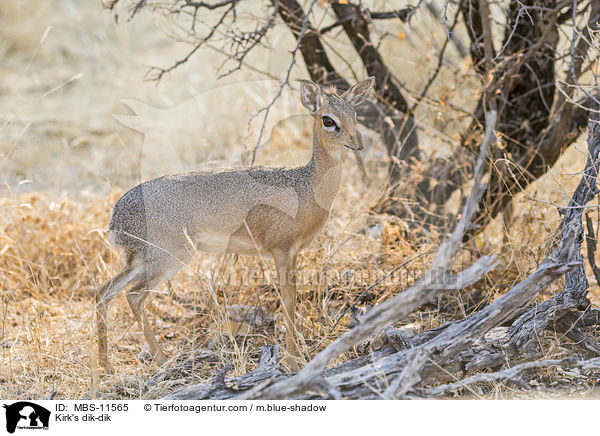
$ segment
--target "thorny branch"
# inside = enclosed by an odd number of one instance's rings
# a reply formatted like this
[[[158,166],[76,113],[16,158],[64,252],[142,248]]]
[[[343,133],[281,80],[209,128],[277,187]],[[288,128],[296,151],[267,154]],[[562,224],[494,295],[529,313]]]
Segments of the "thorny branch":
[[[223,3],[223,5],[229,5],[229,8],[223,13],[218,21],[211,29],[208,34],[199,41],[195,45],[188,53],[188,54],[167,68],[155,67],[151,67],[146,76],[148,80],[159,82],[164,75],[165,74],[170,72],[177,68],[181,65],[187,63],[192,56],[212,38],[230,13],[235,10],[235,7],[238,0],[229,0]]]
[[[416,6],[409,5],[408,7],[393,11],[371,11],[365,7],[365,12],[370,20],[375,20],[398,19],[403,22],[410,22],[410,20],[414,15],[421,4],[424,0],[420,0]],[[340,19],[329,25],[325,26],[319,30],[320,34],[322,35],[336,28],[341,26],[352,19],[351,17],[346,17],[341,19]]]
[[[295,46],[291,53],[291,60],[289,64],[284,78],[276,94],[268,105],[262,108],[255,114],[251,118],[250,122],[262,113],[264,114],[257,141],[252,150],[250,164],[254,164],[256,155],[256,152],[261,145],[261,141],[263,137],[267,119],[271,109],[282,94],[284,88],[288,86],[293,68],[296,63],[296,57],[302,43],[304,36],[309,29],[309,18],[314,7],[317,4],[318,0],[312,0],[302,23],[302,27],[297,37]]]

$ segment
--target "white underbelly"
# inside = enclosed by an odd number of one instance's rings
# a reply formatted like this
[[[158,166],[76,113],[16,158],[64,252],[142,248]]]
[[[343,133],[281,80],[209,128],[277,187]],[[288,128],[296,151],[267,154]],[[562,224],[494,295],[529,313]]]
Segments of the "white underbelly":
[[[196,242],[196,248],[200,251],[215,253],[235,253],[247,255],[257,255],[262,252],[261,247],[257,246],[253,241],[249,241],[244,238],[235,237],[227,233],[222,233],[204,232],[195,236]]]

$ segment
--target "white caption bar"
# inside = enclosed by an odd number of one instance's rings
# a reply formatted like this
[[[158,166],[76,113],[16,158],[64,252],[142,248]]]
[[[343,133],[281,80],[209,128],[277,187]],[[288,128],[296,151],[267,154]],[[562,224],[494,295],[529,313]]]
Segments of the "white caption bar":
[[[592,419],[600,405],[598,401],[352,401],[173,401],[151,400],[121,401],[20,401],[0,400],[3,408],[0,434],[31,435],[78,435],[128,436],[205,434],[230,435],[252,434],[285,436],[297,434],[312,436],[323,434],[365,434],[469,435],[544,434],[572,434],[596,427]],[[577,420],[567,419],[571,416],[580,416]]]

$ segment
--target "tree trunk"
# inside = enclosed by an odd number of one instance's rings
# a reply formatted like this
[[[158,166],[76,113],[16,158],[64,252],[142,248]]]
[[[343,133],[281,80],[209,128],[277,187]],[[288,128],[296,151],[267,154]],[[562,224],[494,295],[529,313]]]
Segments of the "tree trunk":
[[[375,77],[375,91],[378,100],[364,104],[357,108],[359,121],[369,128],[380,134],[390,156],[389,183],[391,187],[400,180],[403,163],[410,158],[418,156],[418,140],[413,119],[406,115],[409,109],[407,102],[396,84],[397,80],[387,66],[377,50],[370,41],[369,22],[360,7],[355,5],[333,3],[332,7],[345,32],[359,56],[365,68],[367,75]],[[349,88],[348,82],[336,72],[315,29],[306,16],[300,4],[295,0],[280,0],[279,14],[296,39],[300,37],[304,24],[308,26],[301,41],[299,47],[311,79],[320,84],[337,86],[341,91]]]

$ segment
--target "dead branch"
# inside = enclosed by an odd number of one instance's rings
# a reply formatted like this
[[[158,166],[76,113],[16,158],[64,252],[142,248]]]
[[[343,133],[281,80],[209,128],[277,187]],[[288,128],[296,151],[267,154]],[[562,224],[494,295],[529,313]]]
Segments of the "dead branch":
[[[597,248],[597,243],[593,225],[593,224],[588,212],[586,215],[586,225],[587,229],[586,240],[587,251],[588,261],[596,279],[597,283],[600,284],[600,268],[596,265],[595,255]]]
[[[585,210],[585,206],[597,193],[597,182],[600,148],[600,116],[597,111],[592,111],[589,118],[588,131],[588,156],[581,180],[568,206],[562,210],[563,216],[562,230],[563,234],[561,243],[568,238],[573,239],[574,251],[570,258],[575,266],[565,277],[565,286],[559,294],[552,298],[532,307],[514,322],[511,329],[512,342],[515,347],[523,348],[535,341],[535,336],[555,319],[559,318],[571,310],[579,308],[585,309],[589,304],[586,300],[587,290],[589,286],[585,272],[584,259],[581,253],[581,245],[584,239],[582,216]]]
[[[225,380],[226,373],[231,369],[231,365],[226,365],[211,382],[205,385],[200,385],[194,386],[180,390],[169,395],[164,398],[173,400],[194,398],[197,399],[228,399],[255,386],[267,380],[276,379],[285,375],[278,363],[279,357],[278,346],[264,346],[257,367],[254,371],[231,380]]]
[[[446,33],[448,33],[449,38],[453,43],[461,58],[465,58],[468,54],[468,53],[461,39],[456,33],[450,30]],[[443,18],[441,12],[434,2],[424,2],[427,9],[433,17],[440,20]]]
[[[422,390],[419,394],[424,397],[438,397],[459,389],[469,388],[470,385],[483,383],[487,383],[501,381],[508,381],[522,386],[526,385],[521,376],[524,371],[538,369],[555,367],[574,368],[596,369],[600,368],[600,358],[596,358],[584,361],[578,361],[574,357],[569,357],[564,359],[556,359],[527,362],[499,371],[491,373],[482,373],[471,376],[457,382],[441,385],[433,388]]]
[[[410,5],[405,8],[393,11],[371,11],[368,9],[365,10],[371,20],[375,20],[398,19],[403,22],[409,22],[419,7],[423,0],[420,0],[418,5],[414,6]],[[320,29],[320,34],[322,35],[336,28],[341,26],[346,22],[351,20],[351,17],[346,17]]]
[[[535,361],[539,354],[537,347],[531,347],[528,332],[538,334],[560,310],[579,305],[587,290],[581,251],[583,236],[582,216],[586,204],[595,196],[600,149],[600,128],[598,112],[590,115],[588,147],[589,155],[581,180],[567,208],[563,208],[562,237],[556,248],[539,266],[535,272],[483,309],[468,316],[410,338],[410,347],[399,349],[387,346],[367,356],[352,360],[330,369],[325,369],[331,359],[405,316],[436,295],[474,283],[493,267],[491,258],[485,257],[458,274],[449,274],[448,268],[459,247],[462,236],[469,229],[478,199],[484,189],[480,182],[488,146],[494,140],[490,124],[496,118],[488,116],[488,127],[476,168],[474,187],[464,208],[463,216],[451,236],[440,248],[426,274],[406,291],[374,308],[363,317],[360,324],[339,338],[320,353],[298,374],[290,376],[274,371],[271,377],[264,377],[247,390],[234,391],[230,387],[226,398],[246,399],[251,398],[403,398],[444,395],[453,390],[468,387],[473,384],[504,380],[519,383],[522,371],[557,366],[599,369],[600,359],[581,361],[574,359]],[[523,311],[541,292],[566,273],[565,288],[554,298]],[[208,385],[200,385],[175,394],[169,398],[207,398]],[[481,374],[423,390],[422,385],[450,381],[459,370],[466,374],[493,368],[493,373]],[[583,315],[576,320],[571,319],[562,329],[576,339],[581,334],[575,326],[586,319]],[[502,365],[520,358],[531,361],[502,370]],[[583,346],[597,355],[598,346],[589,340]],[[520,314],[510,328],[500,326]],[[238,376],[229,382],[236,384],[241,380]]]
[[[449,273],[450,265],[460,246],[463,236],[470,226],[480,197],[485,188],[481,182],[490,146],[495,139],[493,128],[497,115],[492,112],[488,118],[488,127],[483,141],[474,176],[474,185],[465,205],[460,219],[454,231],[446,242],[442,244],[435,256],[429,269],[415,284],[395,297],[375,307],[367,314],[359,325],[340,337],[317,355],[309,364],[293,377],[274,383],[270,380],[252,389],[238,398],[286,398],[297,397],[307,392],[317,392],[333,398],[340,398],[341,394],[337,385],[324,379],[326,365],[335,357],[403,318],[421,306],[445,292],[461,289],[478,281],[495,266],[493,256],[484,256],[471,266],[456,274]],[[407,356],[413,359],[413,365],[421,364],[424,357],[414,358]],[[403,392],[407,387],[401,384],[393,390]],[[409,353],[422,353],[422,350],[410,349]],[[332,375],[333,380],[341,375]],[[360,371],[366,369],[362,367],[354,371]],[[363,376],[355,380],[363,380]]]

